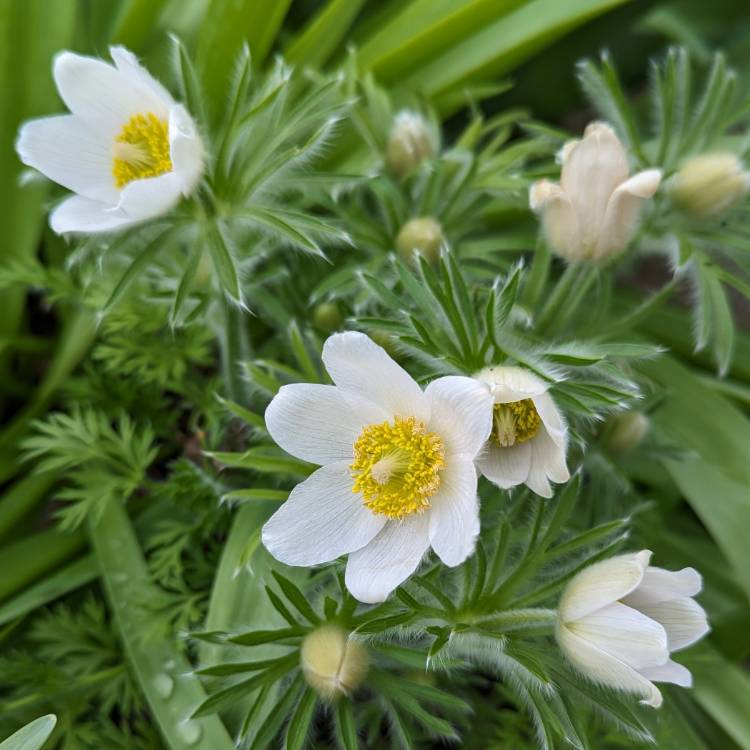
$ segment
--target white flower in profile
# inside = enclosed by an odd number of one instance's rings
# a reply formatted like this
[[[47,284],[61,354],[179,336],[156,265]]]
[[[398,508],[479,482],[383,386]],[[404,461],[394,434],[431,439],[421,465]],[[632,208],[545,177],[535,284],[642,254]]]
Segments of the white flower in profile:
[[[649,566],[652,552],[645,550],[637,553],[625,554],[591,565],[580,572],[570,581],[560,601],[556,636],[561,649],[573,666],[592,680],[616,689],[639,694],[644,704],[659,708],[663,697],[653,681],[669,682],[685,687],[692,686],[691,674],[686,668],[670,659],[670,653],[689,646],[705,635],[709,629],[705,612],[693,598],[702,588],[702,578],[693,568],[686,568],[675,572]]]
[[[175,102],[167,90],[141,67],[132,53],[120,46],[109,49],[115,65],[69,52],[59,53],[54,60],[53,72],[59,95],[72,113],[29,121],[21,127],[16,144],[17,152],[24,163],[75,193],[60,204],[51,214],[50,225],[56,233],[74,232],[91,233],[119,230],[164,214],[195,188],[203,172],[204,158],[203,146],[194,122],[183,106]]]
[[[548,384],[529,370],[513,366],[492,366],[480,371],[475,377],[488,388],[493,398],[493,428],[484,450],[477,458],[477,465],[482,474],[498,486],[505,489],[524,483],[533,491],[544,497],[551,497],[552,491],[549,481],[564,482],[571,478],[566,464],[567,430],[562,417],[548,391]]]
[[[536,212],[541,214],[544,231],[551,249],[557,254],[570,261],[600,261],[616,255],[625,249],[636,233],[643,203],[654,195],[661,181],[661,171],[657,169],[642,171],[630,177],[626,151],[612,128],[602,122],[594,122],[587,127],[582,140],[568,142],[562,150],[561,180],[559,184],[545,179],[535,182],[530,191],[530,207]]]
[[[352,594],[362,602],[379,602],[414,572],[430,546],[449,567],[459,565],[473,552],[479,528],[477,478],[474,459],[487,438],[491,426],[492,404],[488,391],[472,378],[457,376],[439,377],[423,390],[385,351],[363,334],[348,331],[328,337],[323,350],[323,362],[335,385],[297,384],[283,386],[265,411],[266,426],[273,439],[289,454],[322,466],[292,491],[288,499],[263,527],[262,541],[273,556],[288,565],[307,566],[328,562],[348,553],[345,581]]]

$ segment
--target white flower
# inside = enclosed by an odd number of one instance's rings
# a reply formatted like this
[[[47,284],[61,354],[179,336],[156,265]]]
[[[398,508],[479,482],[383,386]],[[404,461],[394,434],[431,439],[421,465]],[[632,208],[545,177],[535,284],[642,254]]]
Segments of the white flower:
[[[53,72],[59,95],[72,113],[29,121],[20,128],[16,148],[22,161],[75,193],[55,209],[50,218],[50,225],[55,232],[104,232],[116,230],[156,217],[168,211],[197,185],[203,170],[203,146],[193,121],[183,106],[176,103],[166,89],[141,67],[132,53],[120,46],[109,49],[115,66],[97,59],[62,51],[54,60]]]
[[[492,431],[484,451],[477,457],[477,465],[482,474],[501,488],[506,489],[522,483],[541,496],[550,497],[552,492],[549,482],[566,482],[570,476],[566,465],[567,431],[565,424],[551,396],[547,393],[548,385],[533,373],[522,368],[509,366],[486,367],[475,376],[488,387],[494,402]]]
[[[282,387],[267,409],[265,419],[271,437],[291,455],[322,466],[296,488],[263,528],[262,541],[275,558],[289,565],[307,566],[328,562],[348,553],[345,585],[362,602],[381,602],[416,569],[430,545],[445,564],[456,567],[472,553],[479,529],[477,479],[474,458],[490,434],[492,406],[487,390],[470,377],[446,376],[431,382],[424,391],[386,352],[362,333],[349,332],[332,335],[325,343],[322,359],[335,385],[295,384]]]
[[[595,122],[586,127],[583,140],[570,142],[563,148],[560,185],[544,179],[533,184],[530,193],[531,209],[542,215],[543,228],[551,248],[554,252],[570,261],[596,261],[608,258],[624,250],[635,235],[643,202],[654,195],[661,181],[661,170],[649,169],[630,177],[626,152],[613,130],[605,123]]]
[[[656,707],[662,704],[662,695],[652,681],[670,682],[685,687],[692,686],[691,674],[686,668],[670,659],[670,653],[687,647],[705,635],[709,629],[705,613],[701,606],[691,598],[702,589],[701,576],[691,567],[675,572],[649,566],[651,551],[621,555],[587,567],[571,580],[562,596],[558,611],[557,641],[571,664],[593,680],[611,687],[640,695],[643,703]]]

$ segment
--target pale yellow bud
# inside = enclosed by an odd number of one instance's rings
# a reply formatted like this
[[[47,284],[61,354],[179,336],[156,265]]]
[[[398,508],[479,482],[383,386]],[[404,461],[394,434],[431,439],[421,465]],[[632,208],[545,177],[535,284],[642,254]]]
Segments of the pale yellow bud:
[[[303,640],[300,657],[301,667],[307,683],[324,699],[333,700],[343,695],[351,694],[363,681],[368,669],[368,654],[364,644],[336,625],[326,624],[308,634]]]
[[[435,263],[439,257],[441,249],[445,243],[445,239],[441,225],[434,219],[430,217],[422,217],[409,220],[401,229],[396,238],[396,248],[400,256],[407,262],[412,261],[416,252],[431,263]]]
[[[646,436],[650,428],[650,419],[641,412],[631,411],[614,417],[608,421],[604,438],[604,444],[608,451],[615,455],[624,454],[637,448]]]
[[[407,175],[419,166],[424,161],[433,157],[436,151],[434,139],[424,118],[420,114],[405,110],[396,115],[389,137],[386,153],[386,163],[390,172],[399,178]]]
[[[684,164],[671,181],[669,195],[674,205],[681,210],[697,218],[705,218],[721,214],[744,196],[750,186],[750,173],[744,170],[741,160],[734,154],[726,152],[705,153],[690,159]]]

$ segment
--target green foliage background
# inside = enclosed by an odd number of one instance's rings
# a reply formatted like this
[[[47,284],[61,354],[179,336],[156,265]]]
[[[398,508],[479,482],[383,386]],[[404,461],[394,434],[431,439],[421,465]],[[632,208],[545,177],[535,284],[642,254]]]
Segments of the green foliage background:
[[[430,747],[458,738],[468,748],[581,748],[750,749],[750,419],[750,236],[746,201],[720,222],[700,224],[683,219],[659,196],[633,251],[611,269],[566,266],[550,257],[527,206],[527,188],[537,177],[556,174],[554,154],[568,136],[599,115],[615,125],[641,167],[659,165],[669,175],[688,154],[719,147],[746,154],[750,108],[750,18],[742,0],[290,0],[0,0],[0,601],[0,738],[47,713],[58,717],[47,747],[222,750],[234,747]],[[574,480],[549,502],[483,485],[483,536],[476,557],[450,574],[431,561],[384,605],[358,608],[341,584],[341,565],[309,572],[277,565],[260,546],[259,527],[311,467],[282,454],[265,433],[262,410],[283,382],[325,382],[318,353],[328,332],[345,327],[367,331],[424,380],[510,358],[554,381],[553,394],[571,422]],[[109,44],[125,44],[188,105],[211,147],[211,172],[200,196],[165,219],[110,240],[66,243],[45,226],[57,188],[23,176],[12,146],[21,120],[61,110],[49,71],[53,54],[63,48],[104,56]],[[567,670],[551,638],[550,610],[565,583],[582,565],[625,548],[649,547],[661,567],[693,565],[703,573],[712,635],[683,656],[696,681],[692,691],[667,688],[659,713],[589,685]],[[300,639],[322,620],[334,620],[370,638],[374,666],[360,693],[324,706],[299,676]],[[422,111],[441,135],[443,150],[431,170],[399,183],[383,172],[382,159],[392,116],[404,106]],[[394,257],[396,232],[410,216],[439,216],[453,251],[439,262],[412,265]],[[636,408],[650,415],[652,430],[642,445],[624,456],[608,448],[606,417]],[[29,729],[42,743],[53,726],[45,720]]]

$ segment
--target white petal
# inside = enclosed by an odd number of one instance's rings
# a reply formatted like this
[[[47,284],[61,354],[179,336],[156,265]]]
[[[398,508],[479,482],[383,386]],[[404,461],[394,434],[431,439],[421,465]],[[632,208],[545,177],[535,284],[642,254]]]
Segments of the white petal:
[[[597,258],[606,257],[621,251],[629,244],[637,230],[641,211],[644,201],[653,196],[661,181],[661,170],[651,169],[635,175],[619,186],[612,195],[607,205],[603,225],[596,252]]]
[[[363,548],[349,555],[345,577],[347,589],[361,602],[372,603],[384,601],[392,591],[412,574],[417,568],[429,546],[428,535],[429,512],[409,516],[401,521],[389,521],[372,541]]]
[[[262,534],[263,544],[275,558],[289,565],[308,566],[331,561],[343,554],[359,549],[370,542],[385,524],[386,516],[375,514],[365,507],[359,494],[352,491],[352,482],[347,462],[338,462],[320,468],[307,479],[295,487],[289,497],[263,527]]]
[[[541,213],[543,229],[549,245],[557,254],[569,260],[575,260],[581,257],[583,251],[580,244],[581,236],[578,216],[570,199],[559,186],[546,180],[540,180],[533,185],[530,192],[530,203],[532,210]]]
[[[111,46],[109,51],[116,68],[140,88],[144,87],[167,106],[172,106],[174,101],[169,91],[146,70],[138,61],[135,55],[125,47],[119,46]]]
[[[331,335],[325,343],[322,358],[327,370],[335,384],[344,390],[369,400],[381,407],[390,415],[404,417],[413,416],[426,423],[430,420],[429,403],[425,395],[413,378],[390,357],[384,350],[365,335],[357,332],[347,332]]]
[[[532,451],[529,441],[509,447],[501,447],[493,440],[488,440],[485,449],[477,458],[476,463],[479,469],[484,476],[502,489],[507,489],[525,482],[529,473]]]
[[[118,231],[138,223],[138,220],[126,216],[120,212],[113,206],[86,198],[75,195],[63,201],[51,214],[49,220],[52,230],[59,234],[68,233],[97,233]]]
[[[625,150],[613,130],[603,123],[592,123],[585,131],[584,138],[568,152],[562,168],[561,181],[562,188],[571,201],[578,217],[582,246],[587,249],[596,247],[601,233],[608,202],[616,188],[627,179],[629,170]]]
[[[425,394],[430,403],[430,414],[429,431],[435,432],[442,437],[448,455],[455,453],[466,453],[474,457],[482,447],[490,434],[492,425],[493,401],[488,389],[482,384],[473,378],[457,376],[441,377],[427,385]]]
[[[429,537],[431,546],[446,565],[453,567],[460,564],[473,553],[480,526],[479,519],[479,507],[477,493],[477,476],[471,453],[461,456],[455,454],[440,475],[441,481],[439,491],[430,499],[429,524]]]
[[[691,567],[685,568],[679,571],[670,571],[650,565],[645,571],[643,579],[638,588],[628,595],[626,604],[639,608],[643,605],[658,603],[675,599],[694,596],[700,592],[702,587],[702,579],[699,573]]]
[[[548,387],[547,383],[530,371],[519,367],[511,366],[490,366],[479,372],[475,377],[489,386],[495,403],[509,403],[535,397],[547,391]]]
[[[638,611],[619,602],[615,602],[571,623],[566,624],[569,630],[599,649],[611,655],[631,667],[638,670],[648,667],[661,665],[669,659],[666,630],[656,621]]]
[[[134,180],[126,185],[120,194],[120,198],[117,208],[122,214],[137,222],[152,219],[167,213],[178,203],[181,197],[181,187],[178,179],[174,172],[169,172],[158,176],[144,179]]]
[[[658,708],[662,702],[661,692],[649,680],[621,661],[571,632],[563,625],[558,627],[556,635],[561,649],[573,666],[594,681],[622,691],[631,692],[642,696],[643,702]]]
[[[688,597],[654,604],[642,605],[637,608],[646,615],[660,623],[666,630],[670,652],[680,650],[694,643],[708,633],[709,627],[706,614],[702,607],[692,599]]]
[[[283,386],[269,405],[265,413],[266,425],[271,436],[278,445],[292,455],[310,462],[321,464],[353,458],[353,446],[364,425],[385,420],[386,415],[360,399],[356,405],[351,397],[348,401],[335,386],[311,384],[294,384]]]
[[[533,403],[549,435],[556,444],[565,449],[567,445],[567,428],[562,416],[553,399],[549,393],[544,393],[533,397]]]
[[[595,563],[585,568],[570,581],[560,601],[559,612],[562,622],[567,623],[577,620],[623,598],[637,587],[642,580],[651,555],[651,551],[645,550],[640,552],[620,555]]]
[[[170,110],[169,121],[170,154],[174,172],[179,181],[182,194],[186,196],[192,192],[198,183],[203,173],[204,167],[204,151],[201,139],[193,120],[182,105],[176,105]]]
[[[158,97],[146,86],[137,82],[119,70],[99,59],[79,55],[69,52],[61,52],[55,58],[53,68],[56,84],[61,97],[70,110],[93,129],[109,138],[114,138],[131,117],[137,114],[152,113],[164,121],[168,118],[169,104]]]
[[[669,682],[686,688],[692,686],[692,676],[689,670],[682,665],[670,660],[666,664],[659,666],[639,670],[640,674],[650,681]]]
[[[120,193],[116,188],[112,171],[112,145],[93,131],[82,121],[72,115],[64,115],[33,120],[24,124],[20,130],[16,144],[16,148],[23,163],[36,169],[55,182],[85,197],[101,202],[115,204]]]
[[[540,429],[535,437],[529,441],[531,448],[531,456],[530,467],[526,483],[531,490],[543,497],[551,497],[552,491],[548,480],[559,482],[566,482],[570,477],[566,462],[565,447],[560,447],[554,442],[545,429]]]

